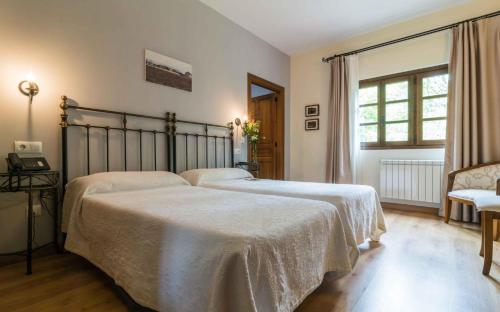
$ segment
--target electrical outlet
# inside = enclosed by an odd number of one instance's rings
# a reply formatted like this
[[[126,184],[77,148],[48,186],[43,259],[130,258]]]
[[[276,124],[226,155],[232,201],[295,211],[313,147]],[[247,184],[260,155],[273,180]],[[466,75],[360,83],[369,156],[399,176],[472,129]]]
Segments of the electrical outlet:
[[[14,152],[22,154],[23,153],[42,153],[42,142],[38,141],[15,141],[14,144]]]
[[[33,215],[34,217],[38,217],[42,215],[42,205],[40,204],[33,204]],[[28,215],[28,206],[26,206],[26,215]]]

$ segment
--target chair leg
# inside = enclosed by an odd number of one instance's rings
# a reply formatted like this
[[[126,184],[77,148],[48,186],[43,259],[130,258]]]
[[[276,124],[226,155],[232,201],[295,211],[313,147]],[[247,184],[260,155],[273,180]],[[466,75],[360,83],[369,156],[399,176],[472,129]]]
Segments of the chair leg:
[[[484,232],[485,226],[484,226],[486,222],[485,219],[485,212],[480,212],[481,220],[481,241],[480,256],[484,257],[484,241],[485,237]]]
[[[484,218],[486,223],[483,225],[484,229],[484,258],[483,275],[488,275],[489,274],[492,262],[493,242],[493,234],[492,230],[493,226],[493,212],[486,211],[482,213],[486,214]]]
[[[449,223],[450,216],[451,212],[452,203],[451,200],[448,199],[448,197],[446,198],[445,209],[445,223]]]
[[[500,221],[498,220],[493,220],[493,241],[499,241],[500,239]]]

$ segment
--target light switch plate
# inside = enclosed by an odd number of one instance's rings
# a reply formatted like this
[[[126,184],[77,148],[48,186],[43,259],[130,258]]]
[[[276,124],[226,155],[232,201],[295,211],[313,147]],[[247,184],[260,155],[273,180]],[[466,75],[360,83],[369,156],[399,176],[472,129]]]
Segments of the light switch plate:
[[[31,153],[29,154],[36,153],[42,153],[42,142],[38,141],[15,141],[14,144],[14,152],[19,154],[26,153]]]

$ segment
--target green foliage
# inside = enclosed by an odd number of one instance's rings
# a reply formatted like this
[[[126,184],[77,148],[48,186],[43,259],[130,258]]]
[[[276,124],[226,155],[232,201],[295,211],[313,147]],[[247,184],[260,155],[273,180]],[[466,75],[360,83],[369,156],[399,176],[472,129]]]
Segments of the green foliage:
[[[260,121],[248,121],[244,123],[242,128],[244,136],[248,137],[249,142],[253,144],[258,142],[260,138]]]
[[[378,106],[374,105],[375,106],[370,106],[360,107],[360,122],[363,123],[377,122],[378,120]]]

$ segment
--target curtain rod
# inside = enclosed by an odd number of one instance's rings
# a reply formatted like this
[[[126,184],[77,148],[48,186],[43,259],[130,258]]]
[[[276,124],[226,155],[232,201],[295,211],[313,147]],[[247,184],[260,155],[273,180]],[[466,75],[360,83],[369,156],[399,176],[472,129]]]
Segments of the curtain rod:
[[[422,32],[415,34],[392,40],[382,43],[377,44],[363,48],[344,53],[322,58],[322,62],[327,63],[337,57],[347,56],[360,53],[371,50],[390,45],[421,37],[453,28],[463,23],[480,20],[481,19],[488,18],[500,15],[500,11],[496,11],[491,13],[451,24]]]

